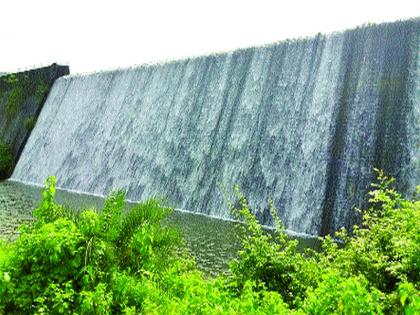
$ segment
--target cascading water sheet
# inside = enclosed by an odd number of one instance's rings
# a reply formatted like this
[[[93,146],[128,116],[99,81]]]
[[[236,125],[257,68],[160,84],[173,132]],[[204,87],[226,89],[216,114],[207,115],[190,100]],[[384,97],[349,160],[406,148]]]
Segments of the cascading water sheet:
[[[361,206],[373,177],[373,167],[383,168],[392,175],[397,176],[401,187],[410,188],[419,180],[420,91],[419,76],[419,19],[371,26],[325,36],[282,42],[272,45],[153,65],[86,75],[67,76],[56,81],[11,179],[41,185],[47,176],[55,175],[61,188],[103,195],[116,188],[126,189],[128,199],[141,200],[151,196],[165,196],[176,207],[224,218],[231,217],[226,204],[226,192],[230,197],[233,185],[238,183],[264,224],[272,224],[266,201],[271,198],[287,228],[294,231],[312,234],[324,234],[354,222],[354,206]]]

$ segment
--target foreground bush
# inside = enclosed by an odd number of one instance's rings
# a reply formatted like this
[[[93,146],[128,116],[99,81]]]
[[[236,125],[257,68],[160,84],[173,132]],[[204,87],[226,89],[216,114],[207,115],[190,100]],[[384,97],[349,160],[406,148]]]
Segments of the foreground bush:
[[[34,211],[35,223],[31,226],[21,226],[20,235],[16,242],[11,244],[8,252],[1,251],[0,271],[0,311],[9,314],[71,314],[79,312],[83,314],[104,314],[122,311],[121,306],[115,303],[112,292],[119,274],[123,273],[128,277],[141,278],[145,275],[162,273],[175,258],[176,245],[179,238],[177,233],[160,225],[160,220],[171,211],[155,200],[150,200],[137,206],[130,213],[123,213],[125,193],[117,192],[111,194],[101,212],[89,208],[76,216],[54,202],[55,188],[55,179],[51,177],[47,181],[40,207]]]
[[[231,281],[231,285],[240,291],[250,279],[256,283],[258,288],[279,293],[282,297],[290,306],[295,307],[299,306],[306,296],[307,289],[317,284],[317,279],[320,273],[318,266],[318,262],[314,259],[315,252],[309,251],[306,253],[301,253],[297,251],[298,241],[288,239],[272,205],[270,204],[271,212],[277,223],[277,229],[275,235],[267,233],[257,221],[251,212],[245,197],[238,191],[240,209],[233,208],[233,212],[239,219],[245,223],[240,232],[240,238],[242,242],[242,248],[239,252],[239,259],[235,260],[230,263],[230,269],[232,273]]]
[[[234,213],[246,223],[242,238],[243,249],[239,252],[239,259],[231,263],[232,276],[231,281],[237,290],[241,290],[244,282],[251,279],[264,288],[279,293],[292,309],[302,309],[309,314],[420,314],[420,297],[419,293],[420,283],[420,202],[417,195],[413,200],[405,200],[392,186],[395,180],[387,177],[378,169],[378,183],[373,184],[374,189],[370,194],[370,208],[363,212],[363,223],[355,228],[350,236],[344,229],[335,235],[343,242],[337,243],[330,237],[323,238],[323,250],[319,253],[309,250],[304,253],[297,253],[296,248],[297,242],[289,240],[282,230],[281,224],[273,208],[271,212],[277,222],[277,235],[266,234],[251,213],[245,198],[239,193],[241,209],[234,209]]]
[[[391,187],[393,181],[379,172],[379,181],[371,195],[371,207],[363,213],[363,223],[350,234],[343,230],[336,235],[341,241],[340,245],[330,237],[323,239],[323,250],[318,253],[311,250],[301,253],[296,250],[297,242],[288,239],[272,207],[272,212],[277,223],[277,233],[266,233],[251,213],[246,198],[239,193],[239,208],[232,211],[245,223],[241,227],[242,248],[237,259],[231,262],[229,276],[223,275],[216,278],[206,278],[196,267],[195,263],[179,250],[179,238],[176,232],[161,225],[161,220],[171,211],[153,199],[139,205],[130,212],[124,212],[124,192],[111,193],[100,213],[91,208],[75,215],[54,202],[55,178],[48,178],[40,207],[34,211],[36,222],[31,226],[24,226],[16,243],[0,245],[0,314],[311,314],[420,314],[419,282],[420,262],[420,203],[417,196],[414,200],[406,200]]]

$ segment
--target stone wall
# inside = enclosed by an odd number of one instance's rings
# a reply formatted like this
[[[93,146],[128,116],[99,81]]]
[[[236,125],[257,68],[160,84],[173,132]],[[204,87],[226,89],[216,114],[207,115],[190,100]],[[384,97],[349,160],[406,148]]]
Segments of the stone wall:
[[[55,80],[60,77],[69,74],[69,67],[53,64],[51,66],[0,76],[0,141],[8,145],[14,160],[14,164],[16,163],[28,137],[37,120],[47,96]],[[10,169],[0,174],[0,179],[8,178],[13,170],[13,164]]]

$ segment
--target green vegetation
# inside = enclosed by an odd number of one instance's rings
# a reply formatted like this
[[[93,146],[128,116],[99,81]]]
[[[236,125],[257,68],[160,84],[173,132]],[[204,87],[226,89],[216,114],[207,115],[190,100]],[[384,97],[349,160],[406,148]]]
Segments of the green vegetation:
[[[24,127],[28,132],[32,131],[36,124],[37,120],[37,118],[33,116],[25,118],[24,123]]]
[[[41,82],[41,83],[37,85],[34,95],[35,95],[35,97],[37,104],[41,104],[41,103],[44,99],[44,98],[48,92],[49,91],[49,87],[45,82]]]
[[[16,75],[12,73],[12,74],[7,75],[4,79],[5,82],[10,85],[13,85],[19,82],[19,81]]]
[[[23,102],[25,97],[23,89],[19,86],[15,86],[10,92],[7,98],[6,102],[4,106],[4,112],[6,116],[9,120],[15,117],[18,112],[19,107],[22,103]]]
[[[35,222],[30,226],[22,226],[16,242],[0,245],[0,314],[420,314],[420,202],[417,195],[413,200],[406,200],[392,188],[393,181],[379,172],[379,180],[370,196],[371,207],[363,212],[363,222],[351,235],[343,229],[337,235],[338,243],[330,237],[325,237],[321,253],[310,250],[300,254],[296,249],[297,241],[290,240],[284,232],[273,206],[271,209],[277,224],[277,233],[266,233],[251,213],[245,197],[238,192],[239,206],[232,212],[245,223],[237,225],[242,246],[237,259],[230,263],[230,275],[221,275],[215,278],[205,276],[198,270],[193,260],[185,254],[177,232],[162,225],[160,221],[172,211],[155,200],[146,201],[129,212],[124,212],[124,192],[118,191],[110,194],[101,212],[89,208],[77,214],[54,202],[55,178],[49,178],[44,189],[42,202],[34,212]]]
[[[49,90],[49,85],[43,81],[37,82],[32,80],[26,75],[17,76],[12,74],[2,77],[2,81],[5,87],[4,91],[1,93],[0,97],[6,96],[5,104],[3,110],[6,117],[9,121],[16,117],[23,103],[29,96],[33,96],[37,105],[41,105],[43,101]]]
[[[3,179],[8,177],[13,167],[14,159],[11,152],[9,145],[0,140],[0,179]]]
[[[15,117],[19,111],[19,107],[25,99],[25,93],[22,82],[20,82],[16,75],[12,74],[3,77],[2,79],[3,83],[8,87],[2,92],[2,97],[6,95],[6,100],[3,108],[3,112],[5,116],[9,121]]]

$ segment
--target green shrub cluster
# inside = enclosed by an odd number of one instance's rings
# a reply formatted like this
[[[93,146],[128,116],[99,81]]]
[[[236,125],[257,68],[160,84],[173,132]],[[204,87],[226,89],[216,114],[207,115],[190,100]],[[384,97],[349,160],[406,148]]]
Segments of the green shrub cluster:
[[[170,212],[169,208],[164,207],[156,200],[150,200],[137,206],[128,213],[123,213],[125,194],[120,191],[112,193],[107,200],[101,212],[91,208],[79,213],[73,212],[54,202],[55,188],[55,178],[50,176],[43,191],[43,198],[39,208],[35,209],[33,213],[36,220],[32,226],[21,226],[20,235],[16,242],[9,244],[7,253],[3,252],[0,263],[0,314],[102,314],[121,313],[126,307],[118,302],[129,293],[127,288],[118,287],[122,278],[135,283],[140,279],[162,273],[176,256],[175,251],[179,236],[174,230],[162,227],[159,221]],[[135,295],[133,307],[141,302]]]
[[[15,86],[10,92],[5,103],[4,108],[4,113],[9,120],[15,117],[18,112],[19,108],[19,107],[22,103],[24,101],[25,95],[24,91],[21,86]]]
[[[243,248],[239,253],[239,259],[231,263],[232,277],[235,287],[242,288],[244,281],[251,279],[264,288],[278,292],[291,308],[304,310],[307,314],[402,314],[420,314],[420,297],[418,291],[420,287],[420,204],[418,196],[411,200],[405,200],[392,186],[395,180],[387,177],[377,169],[379,182],[373,185],[374,189],[370,194],[371,207],[363,212],[363,223],[359,226],[355,226],[351,235],[344,229],[337,233],[335,241],[330,236],[323,238],[322,252],[318,253],[312,250],[301,253],[296,252],[296,241],[288,240],[281,227],[281,223],[277,217],[274,209],[271,211],[278,225],[277,235],[266,234],[251,213],[244,196],[239,194],[241,207],[234,211],[246,222],[244,235],[242,238]]]
[[[14,159],[9,145],[4,142],[0,140],[0,180],[3,179],[7,178],[9,176],[14,164]]]
[[[49,90],[49,86],[44,82],[42,82],[37,85],[34,95],[37,103],[40,104],[42,104],[41,103],[48,92]]]
[[[37,120],[37,118],[33,116],[25,118],[24,123],[24,127],[28,132],[32,131],[36,124]]]
[[[272,206],[272,212],[277,223],[277,233],[266,233],[251,213],[245,197],[239,193],[239,206],[232,210],[245,224],[238,224],[242,245],[237,259],[230,263],[230,274],[209,278],[200,272],[193,261],[179,247],[179,238],[176,232],[161,225],[161,220],[171,211],[153,199],[139,205],[130,212],[123,212],[124,194],[119,191],[111,194],[101,212],[89,208],[78,214],[71,212],[54,202],[55,178],[48,178],[40,207],[33,212],[36,220],[32,226],[23,226],[16,242],[0,246],[0,314],[401,314],[420,314],[419,280],[420,262],[420,202],[417,195],[413,200],[406,200],[391,187],[393,181],[379,172],[379,180],[370,196],[371,207],[363,213],[363,223],[350,234],[343,230],[336,235],[339,240],[328,237],[324,239],[321,253],[311,250],[301,253],[296,250],[297,242],[287,237]]]
[[[31,81],[28,76],[22,76],[19,78],[15,75],[9,75],[4,77],[4,82],[7,88],[0,96],[0,98],[6,96],[4,105],[3,112],[5,116],[9,121],[14,118],[15,118],[19,111],[21,106],[27,97],[33,95],[36,103],[40,105],[49,91],[49,85],[43,81],[38,83],[35,81]],[[30,122],[28,117],[28,119],[24,124],[25,128],[29,131],[33,129],[33,124],[37,121],[33,119]]]

